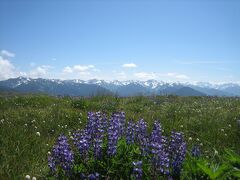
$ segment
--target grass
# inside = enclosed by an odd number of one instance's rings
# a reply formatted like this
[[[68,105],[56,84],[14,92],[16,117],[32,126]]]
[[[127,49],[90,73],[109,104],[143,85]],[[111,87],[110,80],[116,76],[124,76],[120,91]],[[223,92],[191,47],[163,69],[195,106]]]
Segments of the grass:
[[[222,162],[226,147],[232,150],[240,155],[240,132],[236,122],[240,117],[240,98],[214,97],[179,97],[175,96],[139,97],[120,98],[108,96],[87,98],[53,97],[42,95],[13,95],[11,96],[0,96],[0,179],[22,179],[27,174],[41,178],[46,178],[49,170],[47,163],[47,155],[59,134],[62,133],[68,135],[75,130],[83,127],[86,122],[88,111],[102,111],[107,113],[108,115],[115,111],[125,111],[127,120],[132,119],[136,121],[143,117],[151,127],[155,119],[160,121],[165,131],[168,136],[173,129],[184,132],[189,151],[194,144],[200,144],[202,153],[205,159],[217,163]],[[39,131],[40,136],[36,135]]]

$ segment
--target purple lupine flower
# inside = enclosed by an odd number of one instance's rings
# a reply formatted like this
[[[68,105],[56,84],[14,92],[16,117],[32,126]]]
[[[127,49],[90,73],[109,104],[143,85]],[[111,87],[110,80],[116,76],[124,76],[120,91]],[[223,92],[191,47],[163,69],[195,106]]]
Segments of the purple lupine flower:
[[[51,152],[51,153],[48,158],[48,164],[50,168],[53,173],[56,172],[57,168],[58,167],[62,168],[65,172],[67,174],[69,173],[73,165],[74,160],[74,156],[69,144],[68,143],[67,137],[63,135],[59,135],[58,139]]]
[[[93,138],[94,155],[96,158],[100,158],[102,154],[102,149],[104,134],[104,120],[101,113],[99,112],[98,111],[95,115],[96,117],[95,130],[95,134],[93,136],[94,140]]]
[[[84,129],[85,130],[78,131],[75,133],[73,133],[73,138],[74,144],[77,148],[80,154],[81,158],[86,159],[87,159],[87,155],[90,147],[89,139],[90,139],[89,135],[88,135],[86,130]]]
[[[122,137],[125,133],[125,122],[126,124],[125,112],[120,112],[118,113],[119,115],[119,121],[118,119],[119,123],[119,136]]]
[[[127,144],[133,144],[134,143],[135,129],[135,123],[131,121],[128,121],[127,126],[126,136],[126,140]]]
[[[200,147],[198,145],[194,145],[192,149],[191,153],[193,157],[199,157],[201,154]]]
[[[171,161],[172,175],[175,176],[180,176],[180,175],[182,164],[185,158],[186,152],[186,142],[185,142],[183,137],[183,133],[177,132],[172,132],[171,137],[170,145],[169,148],[169,152],[171,157]]]
[[[142,155],[146,155],[148,153],[148,149],[149,139],[147,135],[147,123],[142,119],[140,119],[136,124],[135,134],[136,136],[136,140],[140,146],[142,154]]]
[[[93,113],[95,112],[88,112],[88,122],[86,128],[86,132],[88,139],[89,137],[88,141],[90,145],[90,147],[93,146],[93,150],[95,158],[100,158],[102,154],[102,147],[104,135],[104,129],[106,118],[105,114],[103,114],[99,112]]]
[[[98,180],[99,178],[99,173],[91,173],[93,174],[89,174],[88,177],[89,180]]]
[[[139,180],[142,178],[142,173],[143,175],[142,168],[142,161],[136,161],[138,162],[133,162],[133,167],[134,165],[133,172],[133,173],[136,179]]]
[[[163,136],[162,135],[162,131],[161,124],[157,122],[154,122],[153,131],[152,129],[150,145],[151,153],[153,154],[152,161],[155,171],[159,171],[162,174],[168,175],[169,173],[169,155],[167,147],[167,141],[165,137]]]
[[[118,117],[119,117],[118,113],[113,113],[110,119],[108,130],[108,147],[107,154],[111,156],[116,154],[117,150],[117,144],[119,136],[119,121]]]

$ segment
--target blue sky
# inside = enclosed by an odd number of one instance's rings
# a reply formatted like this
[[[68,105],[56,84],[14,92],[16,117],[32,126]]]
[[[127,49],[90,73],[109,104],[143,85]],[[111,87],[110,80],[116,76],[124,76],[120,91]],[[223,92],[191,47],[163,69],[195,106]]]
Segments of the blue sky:
[[[221,82],[240,82],[240,1],[234,0],[223,1],[211,0],[196,1],[192,0],[179,1],[123,0],[98,0],[80,0],[76,1],[58,0],[44,0],[40,1],[34,0],[0,0],[0,80],[21,75],[32,77],[71,79],[75,78],[82,79],[90,79],[95,78],[109,80],[117,79],[122,80],[136,79],[140,80],[153,79],[168,81],[184,81],[193,82],[198,81]]]

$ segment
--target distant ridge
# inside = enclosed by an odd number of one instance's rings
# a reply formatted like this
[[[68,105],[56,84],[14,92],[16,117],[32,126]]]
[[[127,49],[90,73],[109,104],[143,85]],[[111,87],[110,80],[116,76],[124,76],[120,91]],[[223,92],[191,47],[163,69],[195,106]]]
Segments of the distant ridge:
[[[183,87],[179,89],[173,93],[174,95],[181,96],[205,96],[207,95],[203,93],[192,88],[188,87]]]
[[[41,78],[35,79],[23,77],[19,77],[17,78],[13,78],[6,80],[0,81],[0,91],[10,91],[24,93],[46,93],[52,95],[84,96],[105,95],[116,95],[124,97],[128,96],[147,95],[145,96],[154,95],[166,95],[189,96],[240,96],[240,85],[232,83],[224,84],[198,83],[193,84],[189,83],[182,83],[176,82],[172,83],[154,80],[140,81],[108,81],[93,79],[85,81],[78,79],[69,80],[49,79],[45,79]]]

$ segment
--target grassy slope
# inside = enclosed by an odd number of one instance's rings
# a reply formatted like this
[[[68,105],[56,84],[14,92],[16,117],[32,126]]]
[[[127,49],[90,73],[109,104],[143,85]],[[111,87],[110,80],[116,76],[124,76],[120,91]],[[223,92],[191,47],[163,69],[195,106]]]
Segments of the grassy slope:
[[[80,100],[68,98],[57,98],[40,95],[30,95],[24,96],[0,97],[0,179],[21,178],[28,174],[32,176],[43,177],[47,174],[48,170],[47,163],[47,153],[51,148],[54,143],[57,136],[61,133],[69,134],[69,132],[82,127],[86,121],[86,116],[88,111],[95,111],[102,110],[109,114],[114,111],[125,111],[127,120],[132,119],[136,121],[143,117],[148,123],[150,127],[154,120],[160,120],[167,135],[173,129],[184,132],[190,149],[194,143],[203,144],[202,150],[204,155],[214,160],[218,160],[214,155],[214,149],[218,150],[220,155],[225,147],[229,147],[239,153],[240,145],[240,136],[237,127],[236,120],[240,118],[240,99],[228,98],[192,97],[179,97],[171,96],[122,98],[106,97],[96,97],[88,99]],[[41,137],[37,136],[35,132],[41,132]],[[192,140],[188,139],[192,136]]]

